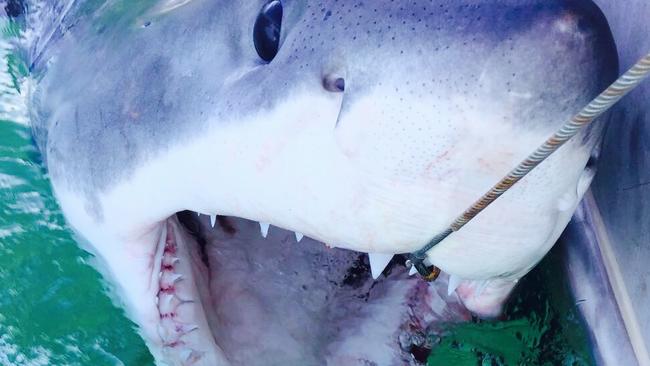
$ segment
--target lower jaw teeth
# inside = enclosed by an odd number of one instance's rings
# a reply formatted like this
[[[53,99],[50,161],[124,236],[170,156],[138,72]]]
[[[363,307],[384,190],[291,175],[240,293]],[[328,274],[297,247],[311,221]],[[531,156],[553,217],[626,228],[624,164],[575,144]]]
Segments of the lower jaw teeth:
[[[193,348],[196,344],[190,334],[199,331],[199,326],[191,322],[184,322],[183,318],[188,314],[193,314],[197,309],[190,308],[199,305],[192,299],[187,299],[189,288],[193,286],[191,277],[188,281],[180,272],[184,261],[189,260],[177,243],[174,226],[170,222],[166,222],[162,240],[164,246],[162,250],[161,265],[158,280],[159,289],[156,297],[159,316],[157,331],[163,346],[163,353],[172,360],[173,364],[186,365],[194,364],[206,356],[205,352]]]

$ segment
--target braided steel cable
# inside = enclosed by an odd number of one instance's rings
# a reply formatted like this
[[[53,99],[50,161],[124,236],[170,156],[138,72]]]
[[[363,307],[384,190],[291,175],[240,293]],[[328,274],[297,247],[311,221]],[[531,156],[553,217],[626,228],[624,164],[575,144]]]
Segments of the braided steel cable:
[[[438,244],[452,233],[459,230],[548,157],[574,136],[583,128],[598,118],[650,75],[650,54],[647,54],[602,93],[592,101],[568,122],[564,125],[515,168],[465,211],[445,230],[433,238],[423,248],[410,254],[409,259],[410,263],[415,266],[419,273],[425,277],[430,276],[431,270],[425,267],[423,262],[426,257],[426,252]]]

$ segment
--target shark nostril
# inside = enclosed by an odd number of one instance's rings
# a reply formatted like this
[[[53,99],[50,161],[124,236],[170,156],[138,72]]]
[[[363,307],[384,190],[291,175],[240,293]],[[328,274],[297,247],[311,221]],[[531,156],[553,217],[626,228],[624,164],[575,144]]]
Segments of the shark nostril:
[[[326,76],[323,80],[323,85],[325,89],[331,92],[344,92],[345,90],[345,79],[341,77],[335,76]]]

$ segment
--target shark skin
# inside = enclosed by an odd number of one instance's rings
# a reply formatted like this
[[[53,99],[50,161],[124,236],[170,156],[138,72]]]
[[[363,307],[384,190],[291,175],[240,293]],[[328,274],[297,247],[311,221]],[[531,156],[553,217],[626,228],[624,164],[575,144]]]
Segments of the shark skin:
[[[616,48],[606,18],[595,4],[586,0],[419,1],[283,1],[277,52],[269,62],[258,54],[253,34],[261,11],[270,7],[266,1],[159,1],[121,9],[78,2],[42,6],[31,40],[32,71],[38,77],[30,91],[30,110],[35,140],[42,151],[55,192],[67,220],[98,259],[98,265],[160,365],[295,364],[365,365],[422,364],[413,350],[428,345],[417,336],[434,330],[440,322],[468,320],[469,312],[486,317],[497,316],[515,284],[539,262],[560,236],[593,178],[604,123],[598,122],[578,135],[471,222],[429,252],[428,261],[446,272],[440,283],[428,284],[408,275],[390,256],[419,249],[615,78],[619,69]],[[373,253],[369,264],[351,253]]]
[[[650,296],[646,290],[650,276],[646,260],[650,255],[646,244],[650,229],[648,217],[648,175],[650,163],[648,147],[650,111],[647,101],[650,96],[650,84],[646,81],[613,108],[606,120],[608,124],[597,165],[598,170],[591,193],[587,194],[562,238],[572,290],[579,302],[579,308],[590,330],[594,352],[598,365],[650,365],[650,313],[647,306]],[[621,2],[606,0],[595,0],[608,20],[616,43],[620,60],[620,74],[650,50],[650,38],[646,36],[650,30],[650,2],[639,0]]]

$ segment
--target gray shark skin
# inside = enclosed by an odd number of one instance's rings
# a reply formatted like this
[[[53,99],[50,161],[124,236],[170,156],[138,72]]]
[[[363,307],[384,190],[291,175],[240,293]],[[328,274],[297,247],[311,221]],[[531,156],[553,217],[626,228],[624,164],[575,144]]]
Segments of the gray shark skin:
[[[467,320],[471,313],[486,317],[497,316],[512,287],[547,253],[567,225],[594,175],[604,120],[582,132],[464,228],[430,251],[428,261],[446,272],[441,281],[430,285],[408,275],[396,259],[376,282],[369,275],[367,260],[358,252],[368,252],[373,273],[382,272],[381,259],[419,249],[578,110],[614,80],[619,69],[616,45],[606,17],[593,2],[585,0],[469,1],[284,1],[278,53],[268,63],[257,54],[252,31],[266,1],[178,1],[40,3],[27,17],[33,29],[28,47],[32,60],[31,114],[34,136],[44,156],[56,195],[70,224],[99,259],[98,267],[114,286],[115,296],[135,322],[159,365],[312,365],[421,364],[416,351],[429,346],[421,337],[442,322]],[[274,225],[263,226],[261,236],[254,220]]]
[[[650,116],[647,102],[650,97],[650,87],[645,83],[614,107],[610,114],[593,187],[593,194],[588,194],[562,238],[567,257],[567,267],[572,275],[571,286],[579,302],[579,307],[591,331],[596,354],[601,365],[650,365],[650,321],[648,283],[650,276],[647,264],[650,248],[647,244],[650,233],[650,221],[647,208],[650,201],[647,183],[649,179],[648,130]],[[650,49],[649,31],[650,5],[647,1],[632,1],[620,2],[596,0],[607,18],[618,48],[621,72],[628,68]]]
[[[562,236],[559,242],[566,261],[567,273],[569,273],[570,285],[576,300],[576,304],[589,329],[593,353],[598,365],[638,365],[643,356],[637,357],[633,344],[632,334],[629,333],[622,315],[622,310],[617,301],[614,289],[615,283],[611,283],[609,274],[601,252],[601,240],[599,230],[602,225],[593,214],[598,211],[591,196],[587,196],[582,202],[572,220]]]

